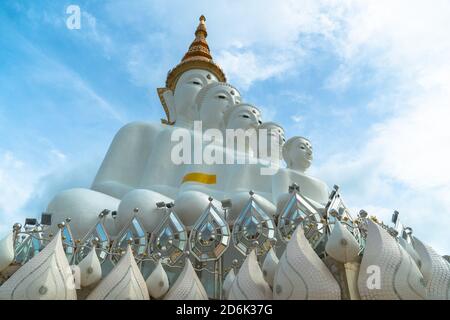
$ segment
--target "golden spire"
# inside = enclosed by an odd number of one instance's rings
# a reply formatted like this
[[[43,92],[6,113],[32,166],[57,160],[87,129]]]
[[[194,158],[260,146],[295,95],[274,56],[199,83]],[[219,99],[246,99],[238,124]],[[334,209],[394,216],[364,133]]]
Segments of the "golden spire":
[[[199,24],[195,32],[195,38],[191,45],[179,64],[176,67],[169,71],[166,81],[166,88],[174,90],[177,82],[182,73],[191,69],[200,69],[207,70],[214,74],[220,82],[226,82],[226,78],[224,73],[220,67],[213,61],[207,41],[206,42],[207,33],[204,14],[199,17]]]
[[[188,51],[183,57],[182,61],[186,61],[190,58],[200,57],[204,57],[208,59],[212,59],[210,52],[209,47],[206,40],[207,34],[205,21],[206,20],[203,14],[199,19],[200,22],[196,30],[195,35],[195,39],[190,46]]]

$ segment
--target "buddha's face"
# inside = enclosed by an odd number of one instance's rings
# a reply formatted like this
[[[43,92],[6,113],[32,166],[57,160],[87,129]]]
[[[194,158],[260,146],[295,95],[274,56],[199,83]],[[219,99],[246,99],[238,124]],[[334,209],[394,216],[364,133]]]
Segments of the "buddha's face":
[[[279,126],[275,124],[269,124],[271,125],[262,126],[262,128],[267,129],[268,141],[268,142],[271,140],[275,142],[279,147],[283,146],[286,140],[285,138],[285,134],[284,129]]]
[[[307,170],[311,165],[313,158],[313,149],[311,144],[308,140],[301,138],[296,139],[296,140],[289,144],[289,148],[288,152],[289,158],[287,161],[292,167],[303,172]]]
[[[192,121],[196,119],[196,112],[194,106],[196,96],[201,89],[210,83],[218,81],[217,77],[208,71],[199,69],[193,69],[187,71],[181,75],[176,84],[174,95],[174,102],[177,113],[177,117],[181,117]]]
[[[232,111],[228,118],[226,125],[226,129],[241,129],[246,130],[251,129],[255,129],[262,123],[261,118],[261,114],[259,110],[252,106],[247,104],[238,104]]]
[[[225,111],[229,108],[239,103],[241,98],[239,92],[234,88],[226,84],[219,84],[214,86],[207,90],[199,108],[199,117],[202,122],[203,128],[223,128],[224,124],[223,120]]]
[[[267,146],[268,150],[267,155],[273,158],[275,155],[281,159],[282,157],[282,148],[286,140],[285,137],[285,133],[283,128],[274,123],[263,123],[260,127],[260,129],[267,129]],[[264,157],[264,153],[259,152],[263,158]],[[276,148],[276,150],[272,150],[272,148]],[[260,138],[264,138],[261,135]]]

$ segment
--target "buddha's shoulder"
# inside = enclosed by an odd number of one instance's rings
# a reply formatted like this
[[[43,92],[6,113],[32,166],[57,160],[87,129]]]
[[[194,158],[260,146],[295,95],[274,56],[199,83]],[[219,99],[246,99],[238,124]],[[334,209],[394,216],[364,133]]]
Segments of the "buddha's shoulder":
[[[159,131],[163,130],[166,126],[162,124],[153,122],[139,121],[134,121],[129,123],[128,123],[123,126],[119,129],[118,133],[127,132],[132,132],[145,131],[152,130]]]
[[[119,129],[115,135],[116,139],[127,138],[131,136],[134,137],[142,136],[146,136],[155,137],[159,135],[173,130],[173,126],[163,124],[154,122],[139,121],[135,121],[126,124]]]
[[[159,141],[161,145],[169,144],[179,140],[180,135],[184,137],[190,136],[194,133],[191,130],[181,127],[152,122],[136,121],[124,125],[116,134],[114,139],[118,144],[124,143],[140,141],[143,143],[149,143]]]

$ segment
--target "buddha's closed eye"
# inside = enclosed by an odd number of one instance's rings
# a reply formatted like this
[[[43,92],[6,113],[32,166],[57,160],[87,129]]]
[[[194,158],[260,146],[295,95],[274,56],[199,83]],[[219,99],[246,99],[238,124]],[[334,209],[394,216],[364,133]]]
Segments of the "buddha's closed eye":
[[[219,99],[226,99],[227,97],[225,95],[221,94],[216,97]]]
[[[195,85],[202,86],[202,83],[199,81],[195,80],[194,79],[191,83]]]

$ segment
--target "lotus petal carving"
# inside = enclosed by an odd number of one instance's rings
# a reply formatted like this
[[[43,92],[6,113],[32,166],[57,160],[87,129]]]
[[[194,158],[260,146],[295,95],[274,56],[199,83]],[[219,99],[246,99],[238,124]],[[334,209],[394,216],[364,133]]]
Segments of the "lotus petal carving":
[[[229,300],[272,300],[272,292],[268,284],[264,279],[264,277],[257,260],[255,250],[252,250],[243,263],[231,287],[228,297]]]
[[[74,280],[70,266],[68,262],[62,245],[61,230],[59,230],[50,243],[38,254],[31,259],[8,279],[0,288],[0,299],[23,300],[77,300],[76,292]]]
[[[287,245],[286,249],[279,262],[277,270],[274,279],[274,299],[287,300],[335,300],[340,299],[341,295],[340,288],[337,282],[331,273],[314,251],[305,236],[300,224],[296,229],[293,236]]]
[[[148,300],[150,299],[145,281],[135,261],[132,250],[130,245],[128,245],[126,253],[122,257],[114,268],[98,285],[90,294],[87,298],[87,300]]]
[[[183,270],[169,291],[164,298],[164,300],[207,300],[208,296],[190,261],[186,257],[185,264]]]

